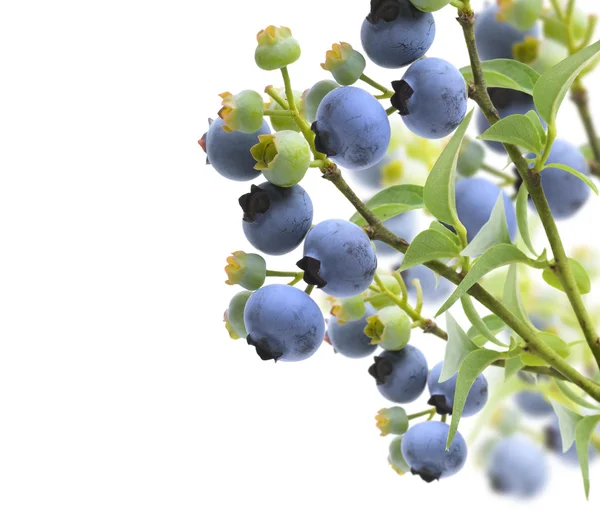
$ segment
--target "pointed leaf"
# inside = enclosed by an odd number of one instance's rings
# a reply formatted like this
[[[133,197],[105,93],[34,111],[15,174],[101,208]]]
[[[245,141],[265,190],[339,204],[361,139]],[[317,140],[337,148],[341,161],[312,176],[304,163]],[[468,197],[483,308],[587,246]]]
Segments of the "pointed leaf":
[[[490,314],[482,318],[482,320],[490,332],[494,335],[496,335],[501,332],[507,328],[506,324],[500,318],[493,314]],[[476,326],[472,326],[467,332],[467,334],[474,344],[480,347],[484,345],[486,338],[481,334],[479,330]]]
[[[570,355],[571,350],[567,343],[555,334],[547,332],[538,332],[537,335],[546,345],[558,353],[561,357],[565,358]],[[523,363],[529,366],[548,366],[549,364],[541,358],[529,352],[523,351],[520,356]]]
[[[525,185],[521,185],[517,196],[516,205],[516,214],[519,231],[522,240],[526,247],[533,255],[538,256],[538,254],[534,249],[529,230],[528,213],[528,192]]]
[[[463,295],[461,298],[461,302],[466,316],[476,330],[482,337],[477,337],[477,341],[472,338],[473,343],[479,347],[482,347],[488,341],[492,342],[500,346],[507,347],[506,345],[498,340],[478,313],[469,295]]]
[[[555,382],[557,386],[564,395],[571,401],[579,406],[584,408],[591,409],[600,410],[600,405],[591,402],[582,397],[575,391],[570,387],[568,383],[559,379],[556,379]]]
[[[580,172],[569,166],[561,164],[555,163],[548,163],[544,169],[549,168],[557,168],[562,170],[575,176],[581,180],[597,195],[599,194],[598,189],[590,177]]]
[[[418,185],[408,184],[402,184],[389,187],[375,194],[366,204],[377,217],[383,221],[407,211],[424,208],[423,197],[423,187]],[[350,221],[361,226],[367,224],[366,220],[357,212],[351,217]]]
[[[463,256],[476,257],[480,255],[490,248],[503,243],[510,244],[511,242],[507,224],[504,203],[504,194],[500,192],[489,219],[483,227],[479,231],[468,246],[461,253]]]
[[[539,135],[542,146],[545,146],[547,138],[546,132],[544,126],[543,126],[539,116],[536,111],[530,109],[525,115],[531,120]]]
[[[584,295],[591,292],[591,280],[584,267],[577,261],[569,257],[568,261],[575,278],[576,283],[580,293]],[[556,274],[549,268],[545,268],[542,274],[544,281],[549,285],[559,290],[564,291],[562,284]]]
[[[538,131],[536,127],[529,117],[521,114],[516,114],[505,117],[494,124],[481,135],[478,139],[489,141],[495,141],[508,144],[513,144],[535,153],[539,154],[543,148]]]
[[[532,95],[535,84],[541,75],[532,68],[525,64],[513,59],[497,59],[486,61],[481,63],[487,87],[494,87],[518,90]],[[467,82],[474,82],[474,78],[471,67],[469,66],[460,69],[460,71]]]
[[[426,207],[432,214],[435,218],[452,226],[457,226],[459,222],[456,211],[455,198],[455,178],[457,161],[460,147],[466,131],[473,115],[473,110],[471,110],[457,129],[436,162],[427,179],[424,190],[424,202]]]
[[[517,267],[514,263],[510,267],[505,280],[505,284],[503,294],[503,305],[516,316],[520,320],[526,324],[531,328],[537,331],[531,322],[523,307],[518,284],[518,272]]]
[[[403,271],[420,264],[441,258],[451,258],[459,255],[460,249],[451,238],[439,231],[428,229],[418,234],[410,245],[406,253],[399,271]]]
[[[577,77],[581,72],[600,52],[600,40],[574,54],[547,71],[538,79],[533,89],[533,95],[536,109],[542,118],[550,125],[554,125],[556,120],[557,113],[560,106],[570,88]]]
[[[581,419],[576,429],[575,440],[577,453],[578,455],[584,483],[584,488],[586,496],[586,499],[589,499],[590,483],[589,476],[589,446],[591,438],[596,427],[600,421],[600,415],[595,415]]]
[[[489,249],[480,257],[476,260],[468,273],[452,294],[439,310],[436,314],[436,317],[448,309],[464,294],[484,276],[492,270],[517,262],[525,263],[534,267],[539,267],[537,262],[529,258],[515,246],[511,244],[500,244]]]
[[[458,371],[463,361],[468,354],[479,348],[474,344],[449,312],[446,315],[446,323],[448,336],[448,340],[446,345],[444,361],[439,380],[441,382],[448,380]]]
[[[558,418],[562,442],[562,446],[563,452],[566,452],[572,445],[576,437],[576,428],[582,417],[554,399],[550,398],[550,402]]]
[[[505,365],[505,380],[509,379],[516,374],[525,367],[525,366],[521,360],[520,356],[515,356],[506,360]]]
[[[449,229],[448,227],[437,221],[433,221],[430,225],[429,229],[437,231],[449,237],[456,243],[457,247],[460,246],[460,239],[457,234]]]
[[[495,361],[504,357],[504,355],[500,353],[486,349],[479,349],[468,354],[462,363],[458,372],[450,428],[446,448],[449,448],[457,431],[461,416],[470,390],[477,377],[490,365]]]

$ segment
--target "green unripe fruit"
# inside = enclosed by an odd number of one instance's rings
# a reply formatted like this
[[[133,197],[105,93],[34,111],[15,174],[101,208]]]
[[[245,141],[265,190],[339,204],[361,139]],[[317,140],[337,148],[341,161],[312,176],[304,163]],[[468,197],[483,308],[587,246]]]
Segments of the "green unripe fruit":
[[[432,12],[437,11],[449,4],[451,0],[410,0],[413,6],[422,11],[427,12]]]
[[[412,327],[412,323],[407,314],[396,305],[392,305],[381,310],[375,315],[367,318],[367,324],[364,333],[371,338],[373,344],[377,344],[383,348],[390,351],[397,351],[405,347],[409,343]]]
[[[404,409],[396,405],[395,407],[380,409],[375,418],[377,427],[380,431],[381,437],[390,434],[402,435],[408,430],[409,422],[407,415]]]
[[[383,283],[388,290],[394,294],[397,295],[401,294],[401,289],[400,285],[396,279],[392,276],[388,275],[381,275],[380,277]],[[377,311],[388,306],[395,305],[393,301],[387,297],[380,297],[369,302]],[[375,292],[368,290],[367,297],[375,296],[376,295],[380,295],[380,293]]]
[[[457,172],[464,176],[468,177],[474,175],[480,169],[485,157],[485,150],[482,144],[474,140],[465,138],[460,149],[457,164]]]
[[[301,50],[298,41],[293,38],[290,28],[284,27],[276,27],[271,25],[257,34],[257,39],[258,45],[255,52],[255,60],[257,65],[262,69],[270,71],[282,68],[289,65],[298,60],[301,54]]]
[[[534,27],[536,23],[540,18],[542,14],[544,6],[544,0],[502,0],[499,4],[499,8],[498,19],[509,23],[522,31],[527,31]]]
[[[311,152],[310,147],[303,135],[293,131],[286,130],[272,134],[258,136],[259,143],[251,148],[251,153],[257,162],[255,169],[260,170],[268,181],[275,185],[282,187],[290,187],[299,183],[306,173],[310,165],[311,159]]]
[[[331,315],[335,316],[338,324],[344,324],[351,321],[362,319],[366,312],[366,305],[364,301],[364,297],[361,295],[340,299],[331,297],[331,299],[334,303],[331,309]]]
[[[545,72],[558,64],[568,57],[568,51],[566,47],[551,39],[544,39],[539,46],[537,56],[533,61],[528,63],[530,66],[541,74]]]
[[[222,99],[222,107],[218,114],[227,126],[222,127],[226,132],[238,131],[249,134],[254,133],[260,129],[263,123],[264,103],[260,94],[251,90],[245,90],[236,95],[226,92],[219,95]]]
[[[227,258],[227,264],[225,271],[228,277],[225,284],[232,285],[237,284],[248,290],[256,290],[263,285],[266,277],[266,263],[263,257],[257,254],[248,254],[242,251],[237,251]]]
[[[331,80],[323,80],[318,82],[304,94],[305,114],[308,121],[312,124],[316,119],[316,114],[318,107],[325,96],[340,85],[336,82]]]
[[[508,436],[517,431],[519,427],[519,414],[516,410],[511,410],[501,407],[494,412],[490,420],[490,425],[500,432],[502,435]]]
[[[544,19],[543,30],[545,36],[566,45],[568,44],[567,37],[567,29],[563,21],[560,20],[554,12],[550,12]],[[573,16],[571,24],[572,36],[575,41],[579,41],[585,37],[586,32],[589,20],[585,13],[579,9],[575,8],[573,12]]]
[[[244,322],[244,312],[245,306],[252,293],[248,291],[242,291],[235,295],[230,301],[228,309],[224,315],[224,320],[231,339],[247,338],[247,333]]]
[[[356,83],[363,73],[366,66],[366,61],[363,55],[347,43],[342,42],[338,44],[333,44],[332,49],[326,52],[326,61],[320,65],[325,70],[330,71],[338,84],[345,86],[352,85]]]
[[[403,475],[410,472],[410,467],[405,460],[402,454],[401,448],[402,442],[402,436],[396,436],[392,441],[389,447],[388,456],[388,460],[393,469],[400,475]]]
[[[293,117],[283,117],[273,116],[269,118],[272,126],[275,131],[292,130],[300,133],[300,129],[295,121]],[[302,93],[299,91],[293,91],[295,104],[301,116],[305,117],[305,102]],[[283,107],[273,100],[271,100],[267,106],[268,109],[278,111],[284,111]],[[283,88],[279,88],[278,92],[281,97],[287,101],[287,97]]]

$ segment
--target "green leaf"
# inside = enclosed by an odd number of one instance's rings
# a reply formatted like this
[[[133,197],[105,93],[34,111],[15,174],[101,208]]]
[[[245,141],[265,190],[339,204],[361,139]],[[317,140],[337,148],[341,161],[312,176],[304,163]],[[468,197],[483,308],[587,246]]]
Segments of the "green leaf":
[[[555,125],[557,113],[560,106],[570,88],[577,77],[581,72],[600,52],[600,40],[574,54],[547,71],[538,79],[533,89],[533,95],[536,109],[542,118],[550,125]]]
[[[596,186],[588,176],[580,172],[569,166],[561,164],[555,163],[548,163],[544,169],[551,168],[557,168],[562,170],[575,176],[584,182],[597,195],[599,194],[598,188]]]
[[[583,477],[586,499],[589,499],[590,484],[589,475],[589,445],[594,431],[600,420],[600,415],[594,415],[581,419],[576,428],[575,440],[577,452]]]
[[[505,362],[505,380],[509,379],[516,374],[525,367],[525,366],[521,360],[520,356],[513,356],[515,357],[508,358]]]
[[[487,61],[481,63],[487,87],[494,87],[518,90],[531,95],[535,85],[540,76],[539,73],[529,66],[513,59],[496,59]],[[474,78],[471,67],[469,66],[460,69],[460,71],[467,82],[474,83]]]
[[[577,261],[569,257],[568,261],[575,278],[576,283],[580,293],[584,295],[590,293],[591,289],[591,280],[584,267]],[[557,276],[551,268],[545,268],[542,274],[544,281],[549,285],[559,290],[564,291],[562,284]]]
[[[423,200],[423,187],[411,184],[402,184],[389,187],[375,194],[366,204],[379,219],[383,221],[410,210],[420,209],[425,207]],[[350,221],[361,226],[367,224],[366,220],[357,212],[351,217]]]
[[[451,378],[459,369],[463,361],[469,353],[478,350],[478,347],[474,344],[449,312],[446,315],[446,324],[448,336],[442,370],[438,381],[442,382]]]
[[[492,363],[498,359],[502,359],[504,355],[500,353],[486,349],[479,349],[468,354],[464,359],[458,372],[450,428],[446,448],[449,448],[457,431],[459,422],[470,390],[477,377]]]
[[[538,262],[529,258],[520,250],[515,246],[511,244],[500,244],[489,249],[480,257],[475,261],[471,269],[448,299],[436,313],[436,317],[448,309],[464,294],[484,276],[493,270],[516,262],[525,263],[534,267],[539,267]]]
[[[495,141],[508,144],[513,144],[535,153],[539,154],[543,148],[537,128],[529,117],[521,114],[516,114],[505,117],[494,124],[481,135],[478,138],[482,140],[491,141]]]
[[[517,266],[514,264],[509,267],[508,272],[506,276],[503,294],[503,305],[519,319],[532,329],[537,330],[531,322],[523,307],[519,289],[518,276],[518,271]]]
[[[558,353],[561,357],[565,358],[570,355],[571,350],[566,342],[556,335],[548,332],[538,332],[537,335],[545,344]],[[543,359],[528,352],[523,352],[520,356],[523,363],[529,366],[548,366],[549,364]]]
[[[546,131],[540,120],[539,115],[533,110],[529,110],[525,115],[530,119],[537,131],[539,135],[542,146],[545,146],[547,139]]]
[[[460,223],[456,212],[455,197],[455,178],[458,155],[462,141],[473,115],[473,110],[471,110],[457,129],[436,162],[427,179],[424,189],[424,202],[426,207],[435,218],[452,226],[458,226]]]
[[[586,160],[591,161],[595,160],[595,158],[593,150],[590,144],[588,143],[587,143],[581,146],[580,145],[580,150],[584,156]],[[598,144],[600,145],[600,137],[598,140]]]
[[[506,329],[506,324],[498,317],[494,314],[489,314],[481,319],[489,331],[494,335],[499,333]],[[481,332],[474,324],[467,332],[467,334],[474,344],[481,348],[485,344],[486,338],[481,333]],[[468,296],[463,296],[461,300],[466,297]]]
[[[429,229],[437,231],[450,238],[454,241],[457,247],[460,247],[460,239],[456,233],[452,232],[449,228],[437,221],[433,221],[430,225]]]
[[[584,408],[591,409],[600,410],[600,405],[594,404],[582,397],[575,391],[571,389],[568,383],[559,379],[556,379],[555,382],[557,386],[560,390],[569,400],[578,405]]]
[[[503,243],[510,244],[511,242],[507,224],[504,203],[504,193],[500,192],[489,219],[468,245],[461,253],[463,256],[476,257],[480,255],[490,248]]]
[[[418,234],[410,245],[406,253],[399,271],[403,271],[420,264],[441,258],[451,258],[459,255],[460,249],[452,239],[439,231],[428,229]]]
[[[492,342],[503,347],[508,347],[496,338],[494,333],[489,328],[477,311],[469,295],[463,295],[461,298],[461,302],[466,316],[473,326],[478,334],[477,341],[472,338],[473,343],[479,347],[482,347],[488,341]]]
[[[516,202],[516,214],[519,231],[522,240],[526,247],[533,255],[538,256],[538,254],[534,249],[529,230],[528,215],[528,192],[526,186],[522,184],[519,189]]]
[[[558,418],[560,431],[561,435],[563,452],[566,452],[572,445],[576,437],[576,428],[582,417],[554,399],[550,398],[550,402]]]

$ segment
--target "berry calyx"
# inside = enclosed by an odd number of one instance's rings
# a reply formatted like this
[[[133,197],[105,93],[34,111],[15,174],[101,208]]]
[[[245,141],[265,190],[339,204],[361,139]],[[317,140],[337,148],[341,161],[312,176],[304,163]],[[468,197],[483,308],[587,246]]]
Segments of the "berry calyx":
[[[222,107],[218,114],[221,119],[225,122],[224,131],[231,132],[236,130],[244,133],[251,134],[259,130],[263,124],[264,104],[263,100],[260,94],[251,90],[245,90],[236,95],[226,92],[219,95],[222,99]]]
[[[257,254],[248,254],[242,251],[237,251],[227,258],[227,264],[225,271],[228,277],[226,284],[231,285],[239,284],[248,290],[256,290],[263,285],[266,277],[266,263],[263,257]]]
[[[380,409],[375,417],[376,421],[376,426],[380,431],[380,436],[385,436],[389,434],[393,434],[402,435],[408,430],[409,422],[406,412],[402,407],[396,406],[389,408]]]
[[[326,52],[326,61],[320,65],[325,70],[331,72],[337,83],[344,86],[348,86],[357,82],[363,73],[366,66],[366,61],[362,54],[356,50],[348,43],[341,42],[338,44],[333,44],[332,49]]]
[[[270,204],[270,199],[268,193],[258,186],[252,185],[251,188],[251,192],[241,196],[238,201],[244,213],[243,220],[246,222],[251,223],[255,221],[258,214],[264,214],[269,210]]]
[[[393,370],[393,366],[392,362],[388,359],[384,357],[374,356],[374,364],[371,365],[368,370],[369,374],[375,379],[377,385],[383,385],[386,383],[386,379],[392,374]]]
[[[365,334],[371,338],[373,344],[377,344],[387,350],[393,351],[397,351],[405,347],[409,343],[411,332],[411,321],[405,312],[401,310],[399,306],[395,305],[383,308],[375,315],[368,318],[365,330]]]
[[[414,91],[410,85],[404,80],[399,81],[393,81],[391,85],[395,93],[391,98],[391,102],[392,106],[396,108],[401,115],[409,115],[408,100],[414,95]]]
[[[319,260],[309,256],[305,256],[295,264],[304,272],[304,280],[308,285],[312,285],[321,288],[325,287],[327,283],[320,275],[321,263]]]
[[[291,64],[300,58],[301,50],[298,41],[292,37],[292,33],[290,29],[286,27],[276,27],[272,25],[257,33],[257,39],[258,45],[255,52],[255,60],[257,65],[262,69],[270,71],[282,68]]]

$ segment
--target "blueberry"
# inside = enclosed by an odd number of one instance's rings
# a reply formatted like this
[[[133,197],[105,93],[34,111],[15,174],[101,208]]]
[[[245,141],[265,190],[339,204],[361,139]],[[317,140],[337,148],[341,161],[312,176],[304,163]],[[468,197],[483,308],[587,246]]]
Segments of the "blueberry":
[[[512,115],[519,114],[523,115],[532,110],[536,111],[532,96],[525,93],[513,90],[500,88],[488,88],[488,92],[491,100],[498,112],[501,119]],[[476,116],[476,128],[479,135],[483,134],[491,125],[483,113],[479,110]],[[501,143],[493,141],[483,141],[489,148],[499,153],[506,153],[504,147]],[[545,126],[545,121],[541,123]]]
[[[367,325],[367,318],[375,314],[376,310],[368,304],[365,315],[360,319],[346,322],[341,324],[335,316],[330,317],[327,330],[329,339],[336,352],[350,358],[362,358],[370,355],[376,350],[377,346],[371,343],[371,339],[363,332]]]
[[[449,426],[443,422],[435,421],[426,421],[413,426],[403,435],[401,448],[405,461],[410,467],[412,474],[419,475],[426,483],[452,476],[462,469],[466,461],[468,451],[466,443],[461,434],[457,432],[448,450],[446,448],[449,431]]]
[[[421,351],[412,345],[407,345],[404,349],[397,351],[383,351],[379,356],[374,356],[375,362],[369,369],[369,374],[375,378],[378,390],[388,400],[398,403],[410,403],[421,395],[426,385],[428,370],[426,359]]]
[[[509,234],[511,239],[515,239],[517,232],[516,214],[514,206],[506,193],[493,183],[485,179],[479,178],[466,178],[456,183],[456,208],[459,219],[466,229],[468,241],[472,241],[479,231],[488,221],[500,193],[503,195],[504,205]]]
[[[495,5],[487,8],[477,15],[474,29],[477,47],[481,60],[504,59],[513,59],[513,46],[524,41],[526,35],[537,39],[540,35],[539,26],[535,26],[529,30],[525,31],[521,31],[512,25],[498,20],[497,16],[499,12],[499,8]]]
[[[437,302],[448,297],[452,290],[452,284],[446,279],[442,277],[439,278],[439,284],[434,272],[422,264],[406,270],[401,273],[402,277],[406,284],[409,294],[414,297],[416,296],[416,290],[411,281],[418,279],[422,289],[424,302]]]
[[[440,362],[430,370],[428,381],[428,386],[431,397],[428,404],[436,407],[437,413],[441,415],[448,414],[452,414],[457,378],[457,374],[448,380],[440,383],[439,380],[444,362]],[[466,417],[474,415],[483,409],[488,399],[488,384],[484,375],[480,374],[476,379],[469,392],[463,411],[462,416]]]
[[[574,442],[566,452],[563,452],[562,441],[559,425],[558,418],[554,415],[550,424],[544,428],[544,434],[545,444],[548,449],[559,456],[561,460],[574,465],[579,465],[579,460],[576,448],[576,444]],[[588,457],[590,461],[597,457],[598,453],[593,444],[589,444]],[[600,433],[600,429],[596,429],[598,433]]]
[[[370,60],[379,66],[386,68],[401,68],[424,56],[431,46],[435,37],[435,22],[432,14],[420,11],[413,6],[409,0],[373,0],[371,4],[371,11],[362,24],[361,33],[362,46]]]
[[[403,475],[410,471],[410,466],[406,462],[403,455],[401,450],[402,442],[402,436],[396,436],[390,444],[388,452],[388,461],[391,466],[399,475]]]
[[[541,184],[555,219],[566,219],[576,214],[586,202],[590,193],[589,187],[579,178],[556,167],[549,167],[541,172]],[[586,175],[590,174],[588,164],[579,149],[565,140],[558,139],[554,141],[546,166],[550,166],[554,163],[568,166]]]
[[[545,398],[542,393],[533,391],[523,391],[518,393],[515,397],[516,404],[522,412],[533,417],[543,417],[552,414],[553,410],[552,406]]]
[[[493,489],[500,493],[525,498],[532,497],[539,493],[545,486],[548,480],[548,469],[547,460],[544,452],[528,439],[521,435],[513,435],[498,442],[492,450],[488,460],[487,474]]]
[[[352,86],[336,88],[327,94],[321,102],[317,111],[316,120],[312,125],[312,130],[316,133],[315,144],[318,151],[325,154],[337,164],[348,169],[357,170],[365,169],[376,164],[383,158],[389,146],[391,137],[391,129],[386,111],[377,99],[365,90]]]
[[[350,175],[353,181],[369,189],[378,190],[382,188],[400,183],[404,174],[404,165],[402,160],[385,155],[378,163],[365,169],[357,170],[350,170]]]
[[[402,238],[410,243],[415,236],[417,231],[417,226],[418,214],[414,211],[409,211],[384,221],[384,226],[397,236]],[[397,250],[381,241],[375,241],[374,243],[378,255],[387,256],[397,254]]]
[[[214,121],[210,120],[210,126],[208,131],[199,142],[207,155],[207,162],[220,174],[226,178],[236,181],[247,181],[255,178],[261,173],[254,168],[256,162],[250,152],[251,148],[259,142],[258,136],[271,133],[267,121],[263,121],[262,127],[256,133],[248,134],[237,131],[227,132],[222,128],[226,126],[222,119],[218,118]]]
[[[322,80],[313,85],[304,95],[304,102],[306,115],[306,119],[311,123],[315,121],[318,108],[323,99],[328,93],[337,88],[340,87],[338,83],[332,80]]]
[[[448,62],[439,58],[426,58],[418,61],[410,66],[401,80],[392,83],[395,93],[391,100],[392,105],[397,108],[407,128],[416,135],[429,139],[439,139],[451,134],[460,124],[465,117],[468,99],[466,82],[458,69]]]
[[[336,219],[330,219],[317,224],[307,235],[304,245],[304,258],[299,261],[298,265],[304,272],[304,279],[309,284],[318,286],[326,293],[339,298],[350,297],[364,292],[372,283],[377,266],[377,260],[374,248],[365,232],[358,226],[348,221]]]
[[[310,198],[304,189],[299,185],[283,188],[265,182],[258,186],[251,186],[251,193],[241,196],[239,202],[244,212],[243,227],[246,238],[257,249],[269,255],[280,255],[288,253],[300,245],[311,226],[313,215],[313,207]]]
[[[249,345],[255,346],[258,355],[264,360],[287,361],[291,362],[304,360],[315,353],[324,339],[325,327],[323,316],[319,307],[310,296],[303,291],[287,285],[273,284],[261,288],[252,295],[246,304],[244,312],[244,322],[248,335],[247,340]]]

